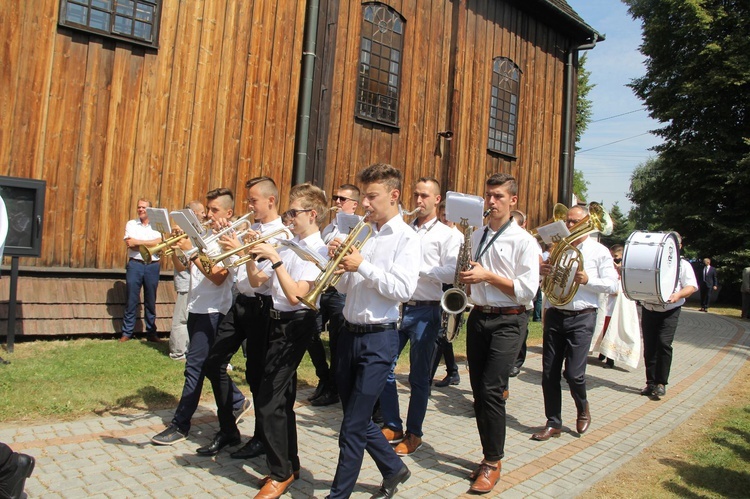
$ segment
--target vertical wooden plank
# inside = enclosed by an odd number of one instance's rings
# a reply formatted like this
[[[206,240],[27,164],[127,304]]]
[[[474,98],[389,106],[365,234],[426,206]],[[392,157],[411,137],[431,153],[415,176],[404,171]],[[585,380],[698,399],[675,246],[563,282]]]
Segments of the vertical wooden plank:
[[[458,0],[456,20],[456,35],[450,50],[457,52],[453,80],[453,94],[449,97],[453,100],[451,105],[453,112],[451,128],[454,133],[451,148],[449,175],[455,190],[459,192],[467,192],[465,178],[466,167],[463,163],[464,159],[463,151],[466,134],[462,114],[464,95],[464,91],[467,55],[466,46],[467,42],[466,38],[467,24],[468,20],[466,0]]]
[[[0,38],[3,42],[0,46],[0,71],[0,89],[4,89],[0,94],[0,175],[9,175],[12,131],[14,124],[14,110],[16,98],[21,92],[17,87],[20,75],[17,69],[21,63],[20,59],[21,41],[24,37],[23,27],[25,18],[30,7],[30,2],[8,1],[0,3]]]

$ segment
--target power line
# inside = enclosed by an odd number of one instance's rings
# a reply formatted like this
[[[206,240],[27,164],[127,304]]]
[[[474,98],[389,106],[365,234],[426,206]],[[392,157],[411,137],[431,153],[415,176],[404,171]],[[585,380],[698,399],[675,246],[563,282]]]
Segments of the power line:
[[[649,132],[645,132],[640,134],[626,138],[607,143],[591,148],[577,151],[577,154],[583,154],[583,153],[597,149],[628,140],[639,137],[644,135],[648,135],[651,133]]]
[[[590,123],[594,123],[603,121],[630,114],[637,112],[644,111],[646,110],[644,108],[640,108],[638,109],[619,114],[591,121]]]

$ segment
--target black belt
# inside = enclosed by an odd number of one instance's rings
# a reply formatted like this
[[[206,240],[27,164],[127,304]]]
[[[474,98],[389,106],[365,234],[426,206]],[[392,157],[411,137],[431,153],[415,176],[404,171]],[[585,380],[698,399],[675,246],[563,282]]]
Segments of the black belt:
[[[565,310],[552,307],[555,311],[566,317],[572,317],[584,314],[594,313],[598,310],[595,308],[588,308],[580,310]]]
[[[373,333],[396,329],[396,323],[370,324],[353,324],[345,320],[344,326],[347,330],[353,333],[361,334],[366,333]]]
[[[475,306],[474,308],[485,314],[504,315],[518,315],[526,313],[526,308],[522,306],[508,307],[479,306]]]
[[[297,318],[301,318],[312,311],[308,309],[303,309],[292,311],[279,311],[273,308],[268,311],[271,319],[284,321],[288,321]]]
[[[427,301],[412,300],[405,302],[404,305],[409,306],[435,306],[440,305],[441,302],[439,300],[435,301]]]

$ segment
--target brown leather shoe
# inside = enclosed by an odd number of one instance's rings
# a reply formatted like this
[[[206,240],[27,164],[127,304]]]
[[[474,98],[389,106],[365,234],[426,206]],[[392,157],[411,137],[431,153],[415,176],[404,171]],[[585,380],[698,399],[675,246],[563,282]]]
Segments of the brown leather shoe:
[[[482,494],[490,492],[494,488],[500,477],[501,467],[501,463],[499,462],[495,465],[491,465],[486,463],[482,463],[477,471],[477,477],[472,484],[470,488],[471,492]]]
[[[396,430],[386,426],[382,428],[382,432],[386,439],[391,444],[397,444],[401,442],[404,438],[404,433],[400,430]]]
[[[282,496],[295,479],[294,474],[292,474],[287,480],[279,482],[275,480],[271,479],[265,482],[265,483],[259,492],[255,497],[255,499],[276,499]]]
[[[551,438],[556,438],[560,437],[561,433],[561,429],[551,427],[547,426],[549,427],[545,427],[543,431],[532,434],[531,438],[532,440],[543,441],[549,440]]]
[[[591,421],[591,417],[589,408],[589,404],[587,401],[585,408],[583,412],[579,412],[577,417],[576,424],[576,429],[579,434],[583,434],[589,427]]]
[[[128,336],[124,335],[122,335],[119,340],[119,342],[126,342],[131,340],[132,338]]]
[[[271,479],[270,475],[266,475],[258,481],[258,488],[262,488],[268,483]],[[293,472],[293,474],[294,480],[298,480],[300,477],[300,470],[297,470]]]

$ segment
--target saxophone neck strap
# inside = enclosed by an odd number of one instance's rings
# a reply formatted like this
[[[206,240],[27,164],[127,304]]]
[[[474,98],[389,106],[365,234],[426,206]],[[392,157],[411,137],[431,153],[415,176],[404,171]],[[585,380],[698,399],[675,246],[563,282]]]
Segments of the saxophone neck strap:
[[[489,231],[489,226],[485,226],[485,229],[476,254],[474,261],[479,262],[481,258],[492,245],[495,241],[510,225],[513,219],[512,216],[493,236],[488,243],[484,245],[486,239]]]

